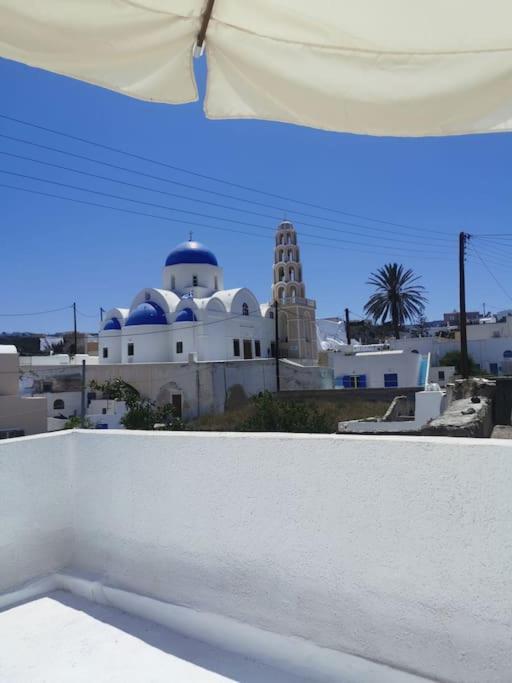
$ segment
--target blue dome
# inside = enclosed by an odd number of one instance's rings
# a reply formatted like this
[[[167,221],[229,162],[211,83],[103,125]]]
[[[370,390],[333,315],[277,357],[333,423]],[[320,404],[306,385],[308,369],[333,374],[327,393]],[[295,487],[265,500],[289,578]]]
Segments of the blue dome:
[[[108,320],[104,326],[102,331],[111,330],[120,330],[121,326],[120,321],[116,318],[111,318],[113,319]]]
[[[188,308],[183,308],[178,314],[174,322],[196,322],[197,320],[196,316],[192,309]]]
[[[138,305],[131,313],[126,321],[125,326],[136,325],[154,325],[167,324],[167,320],[163,309],[157,304],[153,302],[145,302]]]
[[[180,264],[209,264],[214,266],[218,265],[217,259],[209,249],[200,243],[195,241],[187,241],[177,246],[168,256],[165,265],[168,266]]]

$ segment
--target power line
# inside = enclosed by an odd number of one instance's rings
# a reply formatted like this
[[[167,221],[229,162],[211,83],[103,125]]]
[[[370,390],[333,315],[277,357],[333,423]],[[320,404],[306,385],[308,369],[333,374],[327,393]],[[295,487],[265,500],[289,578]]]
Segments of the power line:
[[[181,209],[146,201],[134,199],[100,191],[29,175],[0,169],[0,173],[28,180],[33,180],[74,190],[93,194],[113,199],[142,205],[204,218],[225,221],[248,227],[253,227],[275,233],[274,228],[268,227],[227,218],[220,216],[214,216],[198,212]],[[337,238],[333,238],[302,232],[302,235],[331,242],[348,244],[374,248],[397,251],[393,246],[379,244],[375,245]],[[36,192],[36,193],[63,199],[71,199],[49,193]],[[199,226],[213,229],[228,230],[224,228],[204,224]],[[0,186],[27,191],[26,188],[20,188],[0,183]],[[444,252],[439,255],[427,254],[432,258],[444,258]],[[187,222],[180,219],[179,224],[199,225],[199,224]],[[115,208],[105,206],[90,202],[91,205],[101,206],[105,208]],[[398,248],[403,254],[410,253]],[[410,252],[411,255],[416,256],[418,252]],[[88,203],[82,200],[73,200],[83,203]],[[153,216],[161,219],[165,217]],[[141,212],[132,212],[146,215]],[[332,245],[323,245],[327,247]]]
[[[488,272],[504,294],[512,301],[512,295],[505,289],[501,283],[496,277],[474,246],[471,246],[471,248],[474,253],[480,260]]]
[[[54,312],[58,312],[70,309],[72,308],[72,304],[64,307],[53,309],[42,311],[31,312],[15,313],[0,313],[0,316],[5,317],[18,317],[25,316],[42,315],[49,314]]]
[[[235,207],[220,203],[196,198],[151,187],[114,178],[59,164],[0,150],[0,154],[14,158],[35,163],[97,179],[122,185],[192,202],[199,202],[215,207],[257,216],[274,220],[279,220],[276,216],[243,208]],[[344,229],[330,227],[301,221],[302,225],[322,230],[338,233],[361,236],[360,230],[356,232]],[[441,245],[422,240],[420,245],[438,249]],[[398,239],[394,238],[394,242],[399,242],[410,244],[410,239]],[[364,230],[367,227],[357,224],[349,224]],[[382,235],[381,228],[372,228],[376,230]],[[418,240],[414,243],[418,244]]]
[[[206,180],[219,183],[247,191],[267,196],[287,202],[299,204],[321,210],[354,218],[376,222],[386,225],[399,227],[424,233],[426,229],[415,226],[380,219],[349,212],[295,198],[288,197],[212,176],[187,169],[125,150],[94,141],[89,139],[67,133],[0,113],[0,118],[57,135],[106,150],[120,154],[142,161],[150,163]],[[446,237],[444,232],[437,230],[429,229],[429,232],[437,233]]]

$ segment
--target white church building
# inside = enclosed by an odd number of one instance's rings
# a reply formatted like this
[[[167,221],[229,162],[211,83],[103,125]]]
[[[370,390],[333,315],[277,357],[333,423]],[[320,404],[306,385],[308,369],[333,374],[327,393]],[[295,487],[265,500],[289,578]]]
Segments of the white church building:
[[[154,362],[187,362],[190,353],[196,353],[199,361],[263,358],[271,356],[275,332],[272,305],[260,303],[248,288],[224,289],[223,269],[219,266],[216,257],[207,247],[191,239],[176,247],[167,257],[163,271],[163,288],[145,288],[136,295],[129,308],[113,308],[106,313],[99,335],[99,362],[104,364]]]

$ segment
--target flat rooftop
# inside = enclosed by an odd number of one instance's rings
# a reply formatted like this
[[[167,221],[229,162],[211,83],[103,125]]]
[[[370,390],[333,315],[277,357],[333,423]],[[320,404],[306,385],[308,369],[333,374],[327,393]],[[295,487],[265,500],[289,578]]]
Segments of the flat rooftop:
[[[88,683],[92,681],[114,683],[217,683],[227,681],[243,681],[249,683],[297,683],[308,680],[250,659],[184,636],[148,620],[127,614],[113,607],[100,605],[64,591],[56,591],[0,612],[0,639],[2,650],[0,662],[0,681],[13,683]]]

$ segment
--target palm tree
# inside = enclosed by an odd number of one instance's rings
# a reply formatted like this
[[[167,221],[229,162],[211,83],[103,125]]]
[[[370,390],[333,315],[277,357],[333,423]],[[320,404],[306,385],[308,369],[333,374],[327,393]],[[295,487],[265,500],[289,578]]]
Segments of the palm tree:
[[[427,300],[424,295],[425,287],[416,283],[420,278],[414,275],[413,271],[395,263],[389,263],[378,269],[376,273],[371,274],[367,284],[374,286],[376,290],[365,306],[365,312],[376,322],[385,323],[389,317],[392,321],[395,338],[399,340],[399,331],[405,321],[414,319],[423,314],[425,304]]]

